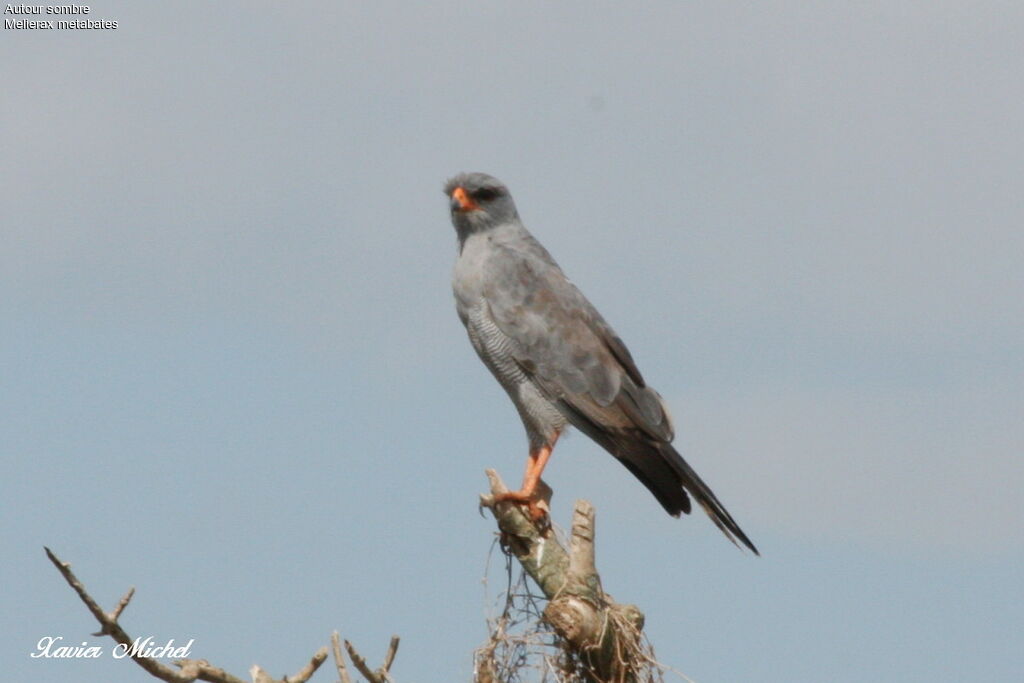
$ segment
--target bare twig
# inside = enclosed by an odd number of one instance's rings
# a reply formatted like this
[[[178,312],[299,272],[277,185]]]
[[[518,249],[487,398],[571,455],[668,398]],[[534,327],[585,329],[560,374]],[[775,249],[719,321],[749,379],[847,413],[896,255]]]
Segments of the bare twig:
[[[113,612],[108,614],[97,604],[71,570],[70,565],[59,559],[49,548],[44,548],[47,556],[100,624],[102,635],[109,635],[118,643],[125,647],[130,657],[141,667],[153,676],[170,683],[190,683],[201,676],[191,675],[193,669],[201,669],[198,664],[187,673],[169,668],[153,658],[144,657],[132,647],[133,639],[121,628],[116,619],[112,618]],[[226,678],[203,678],[201,679],[218,683],[245,683],[239,679],[226,674]],[[122,601],[125,605],[131,594],[131,590]]]
[[[135,592],[135,587],[131,587],[121,599],[115,608],[108,616],[111,621],[116,622],[133,597]],[[97,636],[108,635],[101,631],[91,634]]]
[[[399,642],[398,636],[392,636],[387,653],[386,653],[383,665],[375,671],[371,670],[365,660],[348,640],[344,641],[345,647],[353,664],[356,668],[366,679],[370,683],[392,683],[392,679],[389,673],[390,668],[396,654]]]
[[[249,672],[252,679],[252,683],[274,683],[274,678],[258,665],[253,665]]]
[[[397,635],[393,635],[391,639],[381,668],[383,672],[388,673],[390,669],[398,650],[400,639]]]
[[[191,683],[199,679],[211,683],[246,683],[245,681],[204,660],[180,659],[173,663],[179,670],[172,669],[154,658],[144,656],[134,644],[134,639],[120,626],[118,619],[133,597],[135,589],[130,589],[110,613],[105,612],[91,596],[71,570],[70,564],[62,561],[48,548],[44,548],[47,556],[100,624],[101,630],[95,635],[108,635],[124,648],[129,657],[154,677],[170,683]],[[255,665],[250,672],[255,683],[305,683],[326,659],[328,652],[325,647],[320,649],[298,673],[281,681],[275,680],[259,667]]]
[[[291,676],[287,676],[283,679],[283,683],[305,683],[323,663],[328,658],[328,647],[322,647],[316,652],[308,663],[298,672]]]
[[[376,675],[368,666],[365,660],[348,640],[344,640],[344,644],[349,656],[357,670],[371,683],[379,683]]]
[[[338,631],[333,631],[331,638],[333,655],[339,677],[340,683],[352,683],[341,651],[340,642],[340,636]]]

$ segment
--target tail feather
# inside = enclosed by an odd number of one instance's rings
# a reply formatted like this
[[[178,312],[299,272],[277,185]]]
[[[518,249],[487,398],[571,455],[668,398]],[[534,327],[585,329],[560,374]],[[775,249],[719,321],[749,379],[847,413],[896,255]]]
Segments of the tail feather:
[[[730,514],[708,486],[673,447],[668,443],[658,443],[658,450],[662,457],[678,475],[682,485],[695,499],[713,522],[729,540],[738,546],[737,539],[740,541],[756,555],[760,555],[758,550],[735,521]]]
[[[691,510],[691,503],[686,491],[680,484],[679,475],[657,451],[644,443],[641,448],[632,447],[627,450],[612,451],[627,469],[645,485],[669,514],[678,518],[681,513],[689,514]]]
[[[687,493],[693,496],[714,523],[732,543],[738,546],[737,539],[758,556],[758,551],[711,490],[668,441],[656,440],[638,430],[620,431],[606,429],[575,408],[570,402],[563,401],[558,404],[571,423],[594,440],[624,464],[651,492],[668,513],[677,518],[681,513],[690,514],[692,505]]]

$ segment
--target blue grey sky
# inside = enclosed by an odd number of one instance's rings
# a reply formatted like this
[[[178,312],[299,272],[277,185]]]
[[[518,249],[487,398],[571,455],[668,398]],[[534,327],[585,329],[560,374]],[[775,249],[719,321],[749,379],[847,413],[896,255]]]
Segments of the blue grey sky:
[[[598,510],[598,561],[607,590],[642,607],[658,657],[697,681],[1013,681],[1023,672],[1024,544],[1024,236],[1024,8],[1013,2],[720,3],[220,2],[92,4],[92,18],[118,20],[117,31],[1,31],[0,166],[0,447],[3,459],[0,659],[10,680],[138,682],[149,677],[128,661],[30,659],[44,635],[110,646],[42,553],[50,545],[108,607],[132,584],[139,590],[122,623],[134,635],[196,642],[192,652],[242,676],[254,662],[277,675],[296,670],[337,629],[376,661],[394,632],[404,638],[393,673],[404,683],[470,680],[472,650],[486,639],[484,577],[494,524],[475,510],[487,466],[517,481],[527,445],[514,409],[474,355],[454,313],[449,283],[455,240],[440,185],[457,171],[484,170],[509,184],[524,220],[627,342],[645,375],[673,407],[680,448],[764,553],[757,559],[735,550],[701,514],[674,521],[626,470],[580,434],[562,441],[548,470],[556,522],[568,524],[573,499],[589,498]]]

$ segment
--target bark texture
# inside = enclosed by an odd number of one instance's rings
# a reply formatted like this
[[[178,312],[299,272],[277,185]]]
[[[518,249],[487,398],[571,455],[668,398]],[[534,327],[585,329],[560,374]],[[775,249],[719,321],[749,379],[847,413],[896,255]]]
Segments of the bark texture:
[[[497,522],[503,545],[518,561],[549,601],[542,616],[563,640],[570,653],[578,659],[580,672],[586,681],[597,683],[621,683],[650,680],[656,667],[642,635],[644,616],[635,605],[617,603],[603,588],[595,564],[595,510],[588,501],[580,500],[575,503],[571,533],[567,547],[560,543],[551,525],[536,525],[521,506],[512,502],[494,503],[495,497],[508,489],[494,470],[487,470],[491,492],[481,497],[481,505],[491,510]],[[545,508],[550,497],[550,489],[544,484],[542,491]]]

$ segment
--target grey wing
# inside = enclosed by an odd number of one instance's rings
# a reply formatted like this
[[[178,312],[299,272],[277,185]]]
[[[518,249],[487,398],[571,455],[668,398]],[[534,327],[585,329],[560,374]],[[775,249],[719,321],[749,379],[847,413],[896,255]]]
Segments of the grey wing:
[[[756,548],[707,485],[671,445],[674,434],[671,419],[658,393],[646,385],[625,345],[584,296],[563,274],[542,248],[523,257],[501,259],[501,270],[484,292],[494,323],[506,338],[512,359],[569,421],[611,453],[643,483],[670,514],[690,513],[690,492],[720,530],[735,543],[739,540],[756,554]]]
[[[608,433],[639,432],[654,440],[668,442],[674,437],[671,421],[658,394],[646,385],[625,345],[586,298],[564,275],[556,264],[531,254],[525,258],[504,259],[505,266],[485,293],[495,323],[511,342],[512,353],[526,374],[530,376],[575,426],[589,432],[595,429]],[[589,434],[604,445],[603,440]]]

